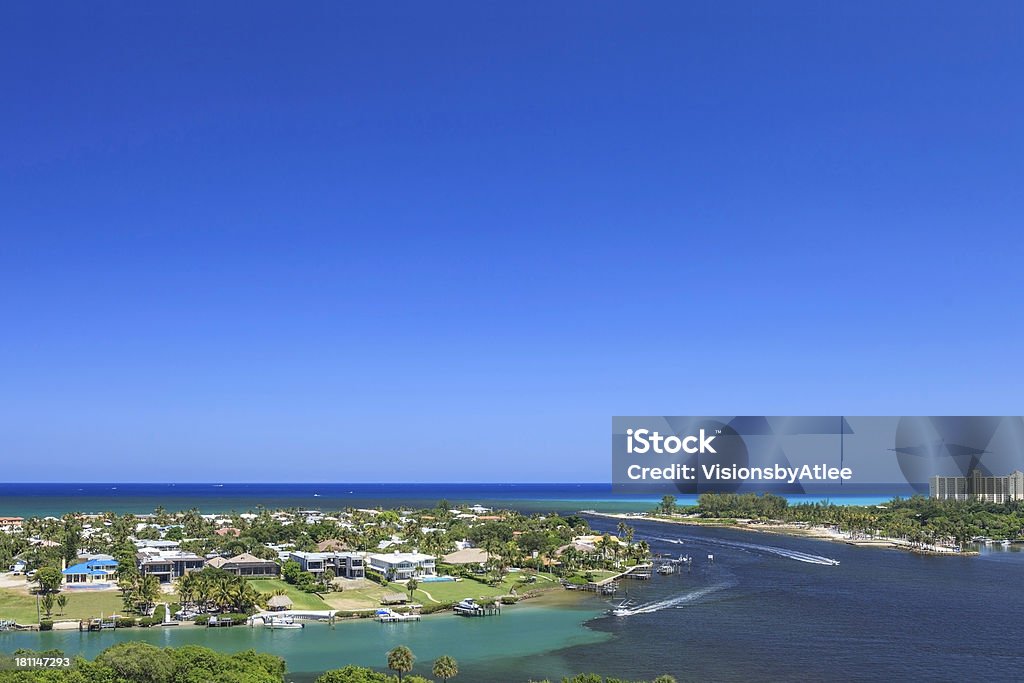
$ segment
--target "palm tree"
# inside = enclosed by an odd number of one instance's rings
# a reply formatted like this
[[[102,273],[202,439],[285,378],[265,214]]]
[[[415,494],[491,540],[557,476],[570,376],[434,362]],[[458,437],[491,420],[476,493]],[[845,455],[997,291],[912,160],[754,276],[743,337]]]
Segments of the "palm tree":
[[[327,568],[321,575],[323,582],[325,590],[329,592],[329,591],[333,590],[334,585],[334,581],[336,577],[333,569]]]
[[[155,575],[146,575],[138,580],[134,591],[133,592],[136,603],[141,609],[138,611],[148,611],[148,608],[154,604],[160,592],[159,581]]]
[[[434,661],[432,671],[433,675],[441,680],[446,681],[454,677],[459,673],[457,661],[449,655],[443,655]]]
[[[183,575],[177,581],[177,586],[179,598],[181,602],[184,606],[191,606],[196,602],[201,580],[199,574],[190,572]]]
[[[569,546],[560,555],[562,565],[563,573],[568,574],[574,572],[578,566],[579,558],[579,554],[577,550],[571,546]]]
[[[207,599],[211,603],[216,607],[221,608],[227,606],[230,602],[230,595],[228,587],[224,581],[218,580],[208,584]]]
[[[41,604],[46,614],[47,619],[51,615],[54,604],[54,595],[51,593],[47,593],[43,595],[41,600]]]
[[[414,600],[413,599],[413,595],[415,591],[418,587],[418,581],[414,578],[410,578],[407,582],[406,586],[409,596],[410,601]]]
[[[62,593],[56,596],[56,602],[60,610],[60,614],[63,615],[66,606],[68,601],[67,595]]]
[[[388,668],[398,673],[399,683],[401,683],[403,676],[405,672],[411,671],[415,660],[415,656],[410,649],[404,646],[398,646],[387,653],[387,662]]]

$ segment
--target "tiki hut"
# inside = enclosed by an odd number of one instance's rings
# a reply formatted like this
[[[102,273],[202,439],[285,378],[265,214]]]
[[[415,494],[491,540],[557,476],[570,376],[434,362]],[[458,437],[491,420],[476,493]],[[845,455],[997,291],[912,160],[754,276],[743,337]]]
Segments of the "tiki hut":
[[[292,607],[293,603],[291,599],[285,595],[275,595],[268,600],[267,606],[269,611],[280,611],[289,609]]]

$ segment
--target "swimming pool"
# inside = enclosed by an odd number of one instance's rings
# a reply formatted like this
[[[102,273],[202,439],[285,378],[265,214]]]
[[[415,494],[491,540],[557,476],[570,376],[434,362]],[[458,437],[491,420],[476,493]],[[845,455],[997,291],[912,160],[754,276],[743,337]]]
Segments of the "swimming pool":
[[[451,582],[456,580],[455,578],[448,576],[429,576],[417,579],[419,583],[447,582]]]

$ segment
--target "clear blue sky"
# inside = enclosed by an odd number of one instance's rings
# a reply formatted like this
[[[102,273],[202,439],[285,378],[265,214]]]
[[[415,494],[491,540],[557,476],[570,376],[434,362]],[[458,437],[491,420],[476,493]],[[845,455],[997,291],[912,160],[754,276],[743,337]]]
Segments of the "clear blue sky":
[[[607,481],[612,414],[1020,414],[1024,285],[1024,8],[1017,2],[910,3],[733,2],[587,3],[398,3],[378,12],[365,3],[142,3],[6,3],[0,14],[0,456],[5,480],[250,481]]]

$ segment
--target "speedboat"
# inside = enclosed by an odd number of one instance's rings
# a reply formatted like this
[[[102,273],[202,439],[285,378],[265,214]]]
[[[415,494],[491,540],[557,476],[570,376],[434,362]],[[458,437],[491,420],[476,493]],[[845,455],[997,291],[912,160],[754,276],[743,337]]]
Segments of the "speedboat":
[[[280,617],[272,617],[266,622],[266,626],[272,629],[296,629],[303,628],[304,624],[295,621],[292,616],[284,616]]]
[[[609,614],[615,616],[627,616],[631,614],[633,609],[637,603],[631,599],[626,599],[613,608],[608,611]]]

